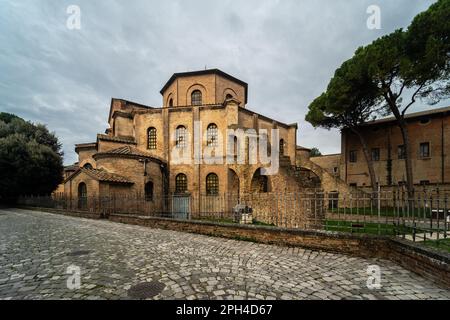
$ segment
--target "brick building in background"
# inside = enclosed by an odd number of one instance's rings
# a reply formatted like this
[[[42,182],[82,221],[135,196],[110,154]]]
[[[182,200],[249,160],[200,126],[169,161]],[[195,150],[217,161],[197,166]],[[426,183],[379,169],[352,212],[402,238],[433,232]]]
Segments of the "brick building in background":
[[[406,116],[412,152],[412,161],[415,186],[427,186],[434,187],[441,186],[447,189],[450,187],[450,106],[421,112],[412,113]],[[405,184],[405,167],[403,142],[400,130],[393,117],[370,122],[361,128],[369,147],[377,178],[381,186],[385,188]],[[359,140],[350,130],[343,130],[341,144],[342,156],[340,168],[340,176],[348,185],[359,187],[370,187],[370,179],[366,162]]]
[[[429,190],[439,188],[446,190],[450,189],[450,107],[444,107],[410,114],[406,116],[411,144],[414,181],[415,186]],[[357,188],[367,191],[371,191],[367,163],[359,139],[349,129],[341,131],[341,153],[310,157],[308,148],[297,147],[297,165],[304,168],[308,168],[321,179],[321,188],[327,192],[339,192],[348,193]],[[391,117],[370,122],[360,128],[368,144],[372,158],[376,175],[382,190],[389,190],[405,184],[405,174],[404,151],[401,133],[394,117]],[[351,188],[343,188],[343,183]]]

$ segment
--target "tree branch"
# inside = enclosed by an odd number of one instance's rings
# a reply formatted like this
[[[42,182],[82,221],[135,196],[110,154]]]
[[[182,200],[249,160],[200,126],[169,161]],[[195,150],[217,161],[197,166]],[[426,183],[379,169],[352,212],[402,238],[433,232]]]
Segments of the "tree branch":
[[[416,102],[415,98],[417,94],[418,94],[425,84],[425,83],[426,82],[422,83],[414,93],[411,98],[411,102],[406,106],[402,112],[402,117],[404,117],[406,113],[406,112],[410,106]]]

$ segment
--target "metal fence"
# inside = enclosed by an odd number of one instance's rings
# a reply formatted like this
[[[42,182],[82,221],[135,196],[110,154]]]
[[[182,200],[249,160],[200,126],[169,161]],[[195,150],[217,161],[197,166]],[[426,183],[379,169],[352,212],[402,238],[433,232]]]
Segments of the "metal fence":
[[[139,215],[189,220],[204,220],[231,223],[248,223],[277,226],[282,228],[317,229],[340,232],[361,233],[396,236],[404,239],[450,250],[449,230],[450,224],[450,211],[449,192],[416,192],[410,197],[404,190],[369,193],[340,194],[335,192],[327,193],[322,192],[288,193],[221,194],[217,195],[191,194],[178,195],[173,194],[162,197],[147,198],[140,194],[127,195],[92,196],[80,198],[70,198],[61,194],[49,196],[23,197],[19,198],[19,204],[27,206],[51,208],[70,211],[84,211],[97,214],[105,218],[114,213]]]

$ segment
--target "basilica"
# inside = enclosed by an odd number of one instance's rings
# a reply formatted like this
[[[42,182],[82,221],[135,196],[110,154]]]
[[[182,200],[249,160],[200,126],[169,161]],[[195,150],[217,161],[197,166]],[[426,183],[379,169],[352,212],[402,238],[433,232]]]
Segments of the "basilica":
[[[250,194],[299,192],[306,187],[295,174],[297,146],[297,124],[286,124],[247,109],[248,84],[218,69],[173,74],[161,89],[162,107],[148,106],[121,99],[112,98],[108,118],[109,127],[92,142],[76,144],[75,149],[79,158],[78,163],[67,172],[64,182],[64,194],[71,198],[84,198],[117,195],[125,196],[138,195],[145,199],[151,211],[162,211],[168,196],[174,195],[187,197],[235,195],[235,199]],[[267,163],[257,156],[253,158],[252,151],[260,149],[262,144],[258,142],[262,136],[267,138],[267,153],[274,161]],[[214,155],[214,161],[198,160],[200,153]],[[268,174],[266,168],[275,163],[277,167]],[[236,132],[244,132],[244,139],[238,138]],[[229,157],[230,144],[236,153]]]

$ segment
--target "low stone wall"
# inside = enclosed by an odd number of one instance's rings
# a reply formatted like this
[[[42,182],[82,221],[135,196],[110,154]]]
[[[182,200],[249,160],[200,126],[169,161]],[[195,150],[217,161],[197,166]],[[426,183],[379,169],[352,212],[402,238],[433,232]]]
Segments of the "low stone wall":
[[[450,254],[437,251],[433,249],[426,248],[415,243],[409,241],[397,239],[390,239],[385,255],[386,258],[407,269],[444,286],[450,289]]]
[[[450,289],[450,254],[442,253],[432,249],[425,248],[407,241],[389,237],[358,234],[348,234],[324,231],[309,231],[294,229],[283,229],[275,227],[248,225],[236,225],[210,222],[177,220],[161,218],[114,214],[109,217],[111,221],[142,226],[221,237],[270,244],[286,246],[296,246],[305,248],[352,255],[368,258],[378,257],[390,260],[409,270],[429,279],[445,287]]]

